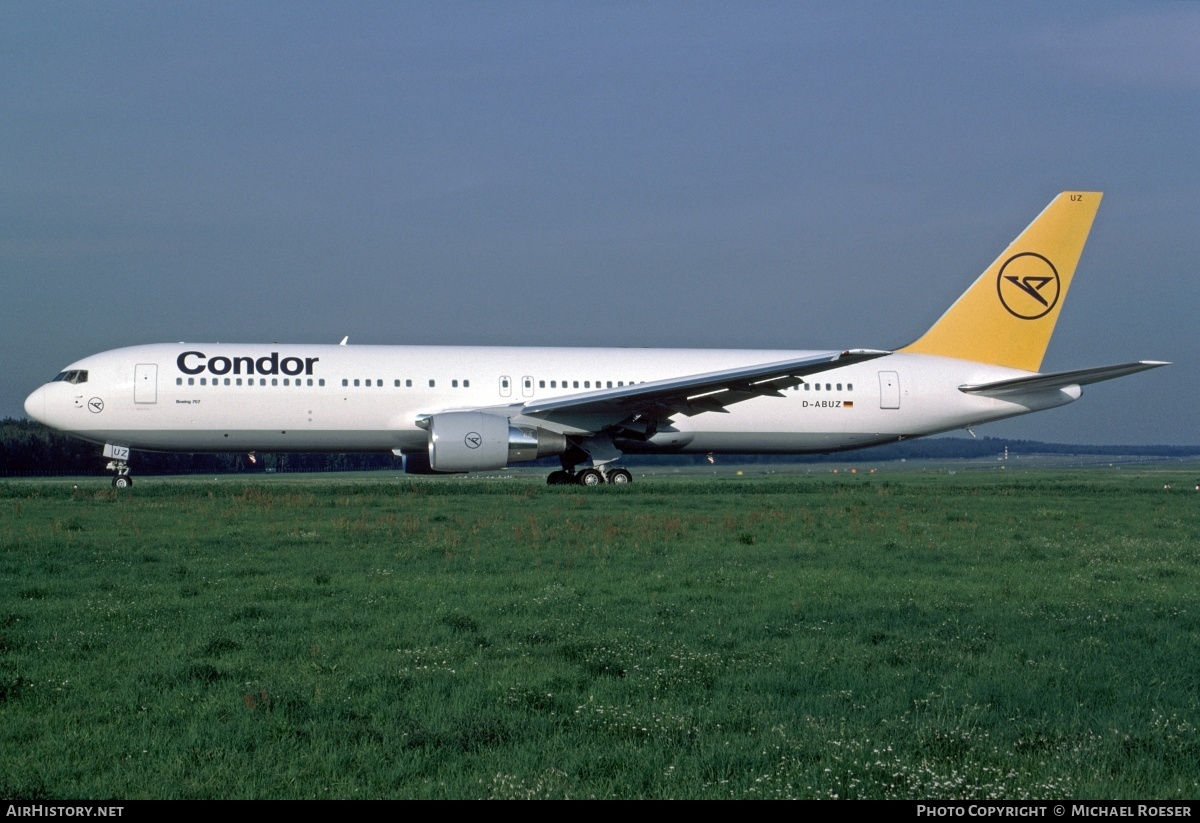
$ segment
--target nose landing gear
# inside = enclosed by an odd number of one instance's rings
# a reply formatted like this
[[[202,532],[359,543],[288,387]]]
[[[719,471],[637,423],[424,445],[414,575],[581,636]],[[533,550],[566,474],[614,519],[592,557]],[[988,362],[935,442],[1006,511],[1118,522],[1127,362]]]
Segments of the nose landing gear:
[[[116,473],[112,480],[112,487],[119,490],[131,488],[133,484],[128,461],[130,451],[128,447],[105,444],[103,456],[110,459],[105,469]]]

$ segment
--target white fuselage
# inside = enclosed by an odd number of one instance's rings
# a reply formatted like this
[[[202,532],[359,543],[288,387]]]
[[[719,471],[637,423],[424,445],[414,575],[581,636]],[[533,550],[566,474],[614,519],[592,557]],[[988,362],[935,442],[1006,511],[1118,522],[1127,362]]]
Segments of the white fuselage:
[[[261,451],[364,452],[424,449],[429,434],[415,424],[420,416],[458,409],[491,409],[513,416],[513,421],[577,435],[570,425],[520,417],[520,407],[531,401],[805,356],[797,351],[731,350],[290,345],[265,344],[155,344],[118,349],[84,358],[65,369],[77,382],[61,379],[38,388],[25,402],[28,415],[52,427],[92,441],[148,450],[195,452]],[[962,393],[958,386],[1025,376],[1030,372],[931,355],[894,354],[870,361],[808,376],[805,384],[782,392],[783,397],[761,397],[731,405],[727,411],[673,417],[673,425],[646,440],[617,440],[623,452],[682,452],[804,453],[837,451],[961,428],[1069,403],[1081,394],[1079,387],[998,398]]]

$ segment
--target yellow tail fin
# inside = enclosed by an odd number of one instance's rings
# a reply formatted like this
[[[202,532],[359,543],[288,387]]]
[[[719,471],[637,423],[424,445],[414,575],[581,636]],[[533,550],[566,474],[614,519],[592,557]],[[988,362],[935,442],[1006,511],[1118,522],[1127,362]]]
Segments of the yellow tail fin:
[[[1103,194],[1096,192],[1062,192],[1046,208],[920,339],[899,351],[943,356],[995,364],[1034,372],[1038,371]]]

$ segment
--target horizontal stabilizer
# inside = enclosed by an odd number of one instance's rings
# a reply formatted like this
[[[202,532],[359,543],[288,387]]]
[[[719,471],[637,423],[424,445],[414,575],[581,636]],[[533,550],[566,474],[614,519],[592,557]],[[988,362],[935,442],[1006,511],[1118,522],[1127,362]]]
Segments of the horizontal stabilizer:
[[[961,392],[994,397],[1059,389],[1073,385],[1081,386],[1111,379],[1170,364],[1163,361],[1138,361],[1138,362],[1045,374],[1004,380],[983,384],[959,386]]]

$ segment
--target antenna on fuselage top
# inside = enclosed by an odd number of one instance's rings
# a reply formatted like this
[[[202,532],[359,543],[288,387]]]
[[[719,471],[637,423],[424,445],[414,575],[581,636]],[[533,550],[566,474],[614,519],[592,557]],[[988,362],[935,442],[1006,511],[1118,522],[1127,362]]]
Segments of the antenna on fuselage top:
[[[348,342],[348,335],[344,337],[343,338],[338,345],[342,346],[346,346]]]

